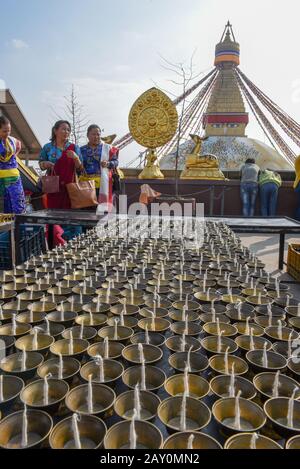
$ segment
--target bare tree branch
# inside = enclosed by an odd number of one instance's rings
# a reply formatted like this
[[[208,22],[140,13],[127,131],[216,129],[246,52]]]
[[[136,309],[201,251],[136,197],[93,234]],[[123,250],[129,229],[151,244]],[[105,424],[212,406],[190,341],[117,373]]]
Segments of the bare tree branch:
[[[177,86],[181,86],[181,94],[184,95],[189,85],[195,78],[202,73],[195,75],[194,73],[193,60],[196,52],[196,48],[192,54],[188,64],[186,67],[183,62],[173,63],[169,61],[159,54],[159,55],[166,65],[162,64],[162,68],[173,73],[183,79],[179,82],[173,79],[167,80]],[[185,116],[186,106],[188,102],[185,97],[181,103],[181,107],[179,115],[177,135],[176,138],[175,166],[175,195],[178,196],[178,168],[179,158],[180,144],[182,139],[187,140],[187,138],[182,135],[184,119]]]
[[[74,85],[72,85],[71,90],[69,95],[63,97],[64,101],[64,106],[62,110],[61,114],[51,107],[52,111],[53,111],[56,118],[61,119],[65,119],[69,121],[71,125],[71,138],[74,143],[78,145],[81,144],[86,133],[86,129],[88,126],[90,121],[87,115],[84,114],[84,106],[80,104],[80,103],[75,91]]]

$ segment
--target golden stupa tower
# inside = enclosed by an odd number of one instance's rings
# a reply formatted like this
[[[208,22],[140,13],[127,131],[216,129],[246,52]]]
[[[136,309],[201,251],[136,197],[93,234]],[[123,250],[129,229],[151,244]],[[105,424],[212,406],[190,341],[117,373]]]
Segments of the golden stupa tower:
[[[260,90],[252,89],[251,82],[240,70],[240,45],[236,40],[229,20],[226,25],[220,40],[215,47],[214,68],[202,82],[202,87],[194,99],[196,107],[199,98],[203,104],[208,90],[208,102],[203,113],[199,114],[199,119],[196,129],[193,124],[197,120],[191,110],[187,117],[186,134],[181,138],[186,140],[180,144],[179,152],[176,147],[176,142],[174,138],[173,146],[166,149],[170,151],[160,158],[160,169],[165,170],[174,169],[177,161],[177,168],[186,169],[186,157],[192,153],[195,145],[189,138],[188,132],[191,127],[192,132],[204,137],[200,156],[213,155],[217,157],[222,170],[238,170],[247,158],[254,158],[261,168],[290,169],[293,158],[292,152],[276,130],[276,122],[281,119],[279,124],[287,136],[295,142],[299,141],[298,124],[284,112],[271,110],[274,104],[265,94],[264,103],[261,104]],[[264,133],[264,141],[246,136],[246,128],[249,122],[249,116],[245,106],[250,107]],[[273,126],[268,117],[270,113],[273,117]],[[279,120],[278,112],[282,112]],[[259,109],[262,104],[263,109]]]
[[[219,69],[219,73],[213,88],[206,112],[203,117],[203,124],[206,136],[245,136],[245,129],[249,121],[248,114],[245,110],[245,105],[239,87],[235,78],[234,69],[239,65],[240,47],[235,40],[231,24],[228,21],[220,41],[216,46],[214,65]]]

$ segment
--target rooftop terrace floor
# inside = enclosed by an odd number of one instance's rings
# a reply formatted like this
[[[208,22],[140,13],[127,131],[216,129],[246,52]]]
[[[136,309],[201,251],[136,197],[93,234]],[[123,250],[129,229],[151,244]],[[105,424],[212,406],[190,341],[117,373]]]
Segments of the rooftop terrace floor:
[[[266,264],[266,270],[271,273],[274,277],[278,277],[280,280],[295,281],[286,271],[286,266],[282,273],[278,268],[278,259],[279,239],[279,235],[257,235],[239,234],[243,244],[251,249],[251,251],[257,255],[260,260]],[[300,236],[296,236],[286,235],[285,254],[285,262],[287,262],[288,243],[298,243],[300,246]],[[294,297],[300,300],[300,283],[290,285],[290,290]]]

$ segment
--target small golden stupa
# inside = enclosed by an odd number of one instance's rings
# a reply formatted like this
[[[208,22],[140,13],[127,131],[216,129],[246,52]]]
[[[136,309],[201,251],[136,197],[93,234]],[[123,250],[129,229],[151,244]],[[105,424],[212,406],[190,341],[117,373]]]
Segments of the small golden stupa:
[[[181,179],[193,179],[216,180],[223,180],[226,178],[219,167],[219,163],[217,157],[214,155],[201,155],[202,143],[204,139],[199,136],[200,135],[190,134],[191,139],[194,141],[195,145],[193,152],[186,156],[185,167],[180,176]]]

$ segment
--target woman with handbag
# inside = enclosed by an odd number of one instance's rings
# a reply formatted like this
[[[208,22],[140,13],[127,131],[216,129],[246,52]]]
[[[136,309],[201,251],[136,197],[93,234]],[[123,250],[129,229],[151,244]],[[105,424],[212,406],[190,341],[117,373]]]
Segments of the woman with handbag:
[[[83,169],[81,154],[79,146],[72,144],[69,140],[71,129],[70,123],[67,121],[61,120],[56,122],[52,129],[51,141],[42,148],[40,155],[39,163],[42,170],[47,170],[48,174],[52,174],[59,177],[59,183],[58,192],[52,192],[47,195],[48,203],[48,208],[59,209],[71,209],[71,204],[68,193],[66,188],[66,184],[73,182],[77,171],[79,171]]]
[[[101,130],[99,126],[95,124],[88,126],[87,132],[88,144],[82,147],[81,148],[82,160],[83,158],[84,173],[79,180],[94,180],[97,191],[97,195],[99,195],[99,203],[108,202],[113,204],[113,194],[117,187],[116,181],[117,177],[118,157],[119,150],[106,143],[101,140]]]
[[[60,120],[55,123],[52,129],[51,141],[44,146],[41,151],[39,160],[40,168],[47,171],[48,176],[53,175],[53,179],[52,190],[49,188],[47,195],[47,206],[51,209],[71,209],[71,203],[67,188],[67,184],[72,183],[75,181],[77,171],[81,171],[83,168],[80,149],[77,145],[73,144],[69,141],[71,130],[71,126],[69,122],[64,120]],[[68,239],[75,236],[81,232],[81,227],[73,227],[63,226],[65,233],[63,238]],[[47,187],[51,186],[51,176],[48,180]]]
[[[3,197],[4,203],[3,211],[6,213],[19,214],[25,211],[26,204],[25,203],[25,197],[21,179],[18,168],[17,156],[21,149],[21,142],[10,136],[11,130],[11,125],[9,120],[4,116],[0,116],[0,196]]]

